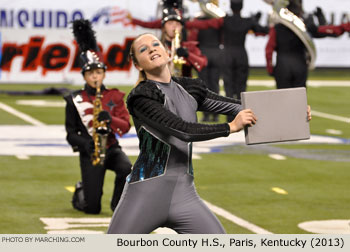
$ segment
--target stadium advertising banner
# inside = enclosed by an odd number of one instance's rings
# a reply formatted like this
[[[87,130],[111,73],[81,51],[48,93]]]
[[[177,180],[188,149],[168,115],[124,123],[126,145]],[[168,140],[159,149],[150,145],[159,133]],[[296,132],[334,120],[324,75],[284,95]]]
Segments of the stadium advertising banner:
[[[108,68],[105,84],[133,84],[137,76],[137,71],[132,66],[128,59],[128,52],[133,38],[146,30],[131,25],[126,16],[129,10],[136,9],[144,10],[141,18],[150,19],[155,12],[157,1],[118,0],[113,2],[104,0],[94,1],[88,0],[83,2],[63,0],[59,1],[48,1],[42,0],[20,1],[7,1],[8,3],[0,7],[1,50],[1,71],[0,79],[2,83],[66,83],[81,84],[83,80],[80,73],[79,52],[72,33],[71,21],[79,18],[90,19],[96,32],[97,41],[102,52],[103,60]]]
[[[51,83],[59,82],[68,83],[82,83],[83,79],[80,73],[80,54],[79,49],[72,36],[71,30],[39,30],[27,29],[20,32],[6,29],[3,33],[3,42],[2,69],[1,78],[2,82],[15,82],[26,83],[24,82]],[[96,35],[100,38],[98,43],[103,56],[103,60],[106,64],[108,68],[106,79],[108,83],[116,84],[121,83],[129,84],[137,74],[128,58],[128,53],[132,40],[139,33],[131,30],[122,34],[114,30],[107,30],[103,32],[97,32]]]
[[[90,19],[96,32],[97,40],[101,49],[104,61],[108,68],[105,84],[134,84],[137,77],[137,71],[128,60],[128,52],[133,38],[142,32],[153,32],[159,36],[159,31],[145,29],[132,25],[127,17],[128,13],[137,18],[144,20],[155,20],[159,15],[158,0],[141,1],[137,0],[121,0],[115,1],[103,0],[97,1],[87,0],[83,2],[66,0],[55,1],[37,0],[19,0],[15,1],[8,1],[0,6],[0,57],[1,61],[0,78],[0,83],[66,83],[81,84],[82,80],[80,73],[78,48],[74,41],[70,21],[80,18]],[[332,38],[314,39],[318,52],[316,66],[339,67],[350,67],[350,49],[349,36],[346,34],[339,38]],[[306,12],[313,12],[318,5],[324,10],[327,20],[338,24],[345,21],[350,8],[350,1],[346,0],[329,1],[325,0],[309,0],[304,2],[304,8]],[[268,37],[257,37],[248,34],[246,45],[251,66],[265,66],[265,47]],[[271,7],[262,0],[245,0],[242,16],[249,16],[254,14],[258,11],[262,12],[261,24],[266,24]],[[188,11],[187,16],[194,17],[200,12],[198,3],[183,0]],[[220,7],[229,13],[229,0],[221,0]]]

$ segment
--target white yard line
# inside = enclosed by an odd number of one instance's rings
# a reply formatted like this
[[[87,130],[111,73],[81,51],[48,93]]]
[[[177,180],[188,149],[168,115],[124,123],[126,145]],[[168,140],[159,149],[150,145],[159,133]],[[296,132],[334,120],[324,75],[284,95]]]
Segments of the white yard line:
[[[20,160],[28,160],[31,158],[27,155],[16,155],[16,157]]]
[[[232,222],[257,234],[274,234],[262,228],[243,219],[236,216],[229,212],[225,210],[206,201],[203,202],[209,207],[209,209],[212,211],[216,214],[223,217],[228,220]]]
[[[2,109],[7,112],[22,119],[23,120],[36,126],[44,126],[45,124],[37,120],[32,117],[17,110],[1,102],[0,103],[0,109]]]
[[[350,81],[344,81],[338,80],[340,81],[332,80],[311,80],[307,81],[307,86],[312,87],[350,87]]]
[[[310,87],[350,87],[350,81],[346,81],[322,80],[308,80],[307,82],[307,86]],[[247,83],[248,86],[258,86],[275,87],[276,85],[274,80],[248,80]]]
[[[312,110],[311,114],[313,115],[311,116],[316,116],[324,118],[333,120],[338,121],[344,122],[346,123],[350,123],[350,118],[334,115],[326,113],[316,111]]]
[[[327,129],[326,132],[327,133],[334,135],[341,135],[344,133],[340,130],[332,129]]]
[[[278,160],[286,160],[286,156],[278,154],[269,154],[268,156],[273,159]]]

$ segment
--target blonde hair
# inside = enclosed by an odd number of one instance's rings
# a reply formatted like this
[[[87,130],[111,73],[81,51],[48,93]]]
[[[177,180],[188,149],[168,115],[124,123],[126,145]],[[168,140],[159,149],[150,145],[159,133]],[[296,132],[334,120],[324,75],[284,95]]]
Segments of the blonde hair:
[[[135,55],[135,53],[134,42],[139,38],[145,35],[153,35],[154,37],[154,34],[150,33],[144,33],[139,35],[133,40],[133,41],[131,45],[129,55],[130,59],[135,63],[133,64],[138,64],[138,61]],[[147,78],[146,73],[145,74],[144,70],[140,70],[142,71],[139,71],[139,75],[138,79],[135,84],[136,87],[140,82],[141,82],[148,79]]]
[[[146,76],[144,71],[139,71],[139,75],[137,80],[135,84],[136,87],[140,82],[147,80]]]

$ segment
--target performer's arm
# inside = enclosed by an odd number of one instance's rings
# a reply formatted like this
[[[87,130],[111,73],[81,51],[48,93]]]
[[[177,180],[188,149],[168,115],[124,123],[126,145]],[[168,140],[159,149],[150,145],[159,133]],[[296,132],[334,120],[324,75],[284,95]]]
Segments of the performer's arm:
[[[187,41],[198,41],[198,36],[199,30],[197,29],[188,29],[187,32]]]
[[[192,41],[186,41],[182,43],[182,46],[187,49],[187,54],[189,54],[185,56],[186,60],[187,61],[189,65],[193,66],[197,71],[201,71],[207,64],[208,63],[207,58],[206,56],[202,54],[200,49],[197,46],[198,42]]]
[[[210,125],[197,123],[193,123],[185,121],[181,118],[164,108],[162,104],[154,100],[144,97],[139,97],[132,103],[134,104],[133,111],[136,118],[153,127],[159,130],[164,133],[172,135],[184,141],[190,142],[197,141],[203,141],[213,139],[219,137],[229,136],[230,131],[229,124],[226,123],[222,124],[212,124]]]
[[[206,66],[208,61],[207,60],[206,56],[202,55],[199,55],[201,56],[191,53],[189,53],[189,55],[187,59],[194,68],[199,72]]]
[[[273,75],[274,68],[273,65],[273,53],[276,47],[276,32],[274,27],[271,27],[269,33],[269,39],[265,49],[266,63],[267,72],[271,75]]]
[[[251,28],[256,36],[267,36],[265,35],[269,34],[269,27],[267,26],[261,26],[257,21],[256,23],[253,19],[252,22],[252,26]]]
[[[221,96],[207,89],[207,94],[204,100],[198,109],[199,111],[212,112],[219,114],[230,115],[235,116],[242,110],[241,101],[236,99],[223,96]]]
[[[333,36],[332,35],[337,37],[341,35],[345,32],[344,26],[342,25],[336,25],[338,26],[332,25],[322,25],[324,26],[319,26],[317,30],[318,33],[325,34],[331,36]]]
[[[69,100],[69,98],[64,98],[67,102],[65,112],[65,126],[67,134],[66,138],[68,142],[72,147],[74,151],[82,150],[85,146],[88,140],[84,136],[83,138],[82,133],[77,125],[78,124],[77,120],[81,120],[73,104]]]
[[[129,131],[131,126],[130,123],[130,116],[126,108],[125,104],[123,100],[123,94],[120,94],[117,100],[116,109],[114,109],[112,114],[111,117],[112,118],[110,126],[114,132],[119,133],[117,134],[121,136]]]
[[[145,28],[156,29],[160,29],[161,27],[161,19],[159,19],[152,21],[148,21],[148,22],[133,18],[131,19],[132,23],[132,24],[140,26]]]

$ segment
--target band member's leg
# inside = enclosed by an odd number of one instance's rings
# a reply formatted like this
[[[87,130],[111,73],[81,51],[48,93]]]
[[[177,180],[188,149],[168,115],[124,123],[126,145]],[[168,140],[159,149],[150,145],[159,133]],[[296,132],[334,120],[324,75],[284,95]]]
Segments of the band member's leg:
[[[222,58],[220,57],[221,49],[212,49],[212,53],[211,51],[212,57],[212,64],[209,70],[208,83],[208,88],[212,91],[218,94],[219,94],[220,90],[219,81],[220,77],[221,67],[222,63],[219,61],[222,61]],[[218,121],[218,114],[212,114],[214,123],[215,122]]]
[[[209,78],[210,64],[209,57],[208,60],[208,65],[201,70],[198,74],[200,79],[202,79],[205,83],[206,84],[208,89],[209,89]],[[202,120],[203,122],[207,122],[209,121],[209,117],[210,113],[208,112],[203,112],[203,116]],[[203,49],[202,52],[204,53]]]
[[[103,186],[105,171],[104,167],[100,166],[93,166],[90,159],[90,156],[82,154],[80,157],[80,161],[82,176],[83,188],[86,205],[84,212],[94,214],[100,213],[101,209],[101,199],[103,192]]]
[[[295,72],[294,76],[295,76],[292,84],[294,88],[295,87],[306,87],[306,83],[308,74],[308,67],[306,63],[305,62],[301,62],[301,63],[296,65],[295,68],[294,72]]]
[[[278,55],[276,66],[274,71],[274,75],[277,89],[290,88],[292,87],[293,76],[292,74],[290,62],[290,58],[286,55],[285,55],[279,54],[281,55]]]

